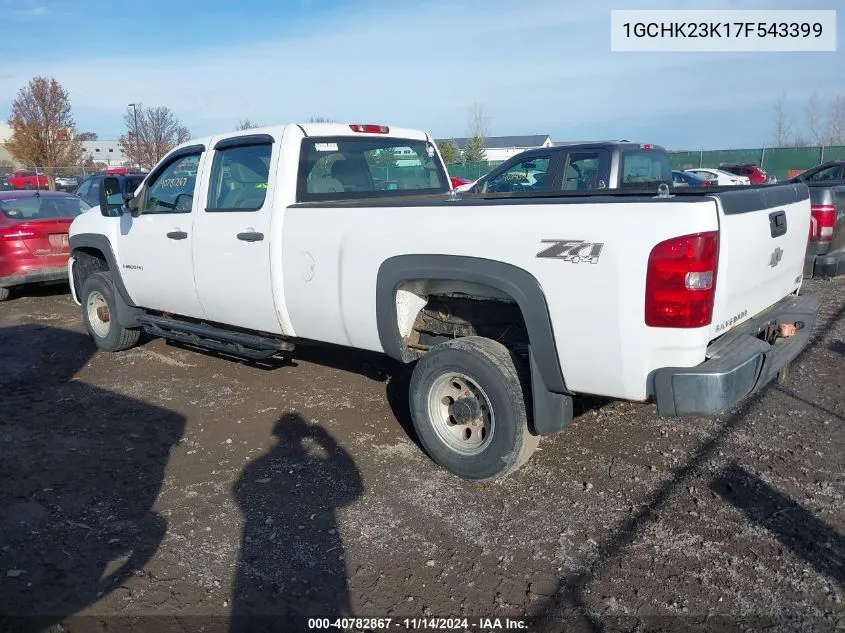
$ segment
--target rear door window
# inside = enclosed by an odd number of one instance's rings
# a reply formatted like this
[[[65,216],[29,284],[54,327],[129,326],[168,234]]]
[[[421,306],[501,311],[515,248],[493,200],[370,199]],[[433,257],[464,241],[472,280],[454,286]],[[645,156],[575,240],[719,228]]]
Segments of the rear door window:
[[[594,151],[569,152],[564,168],[561,189],[565,191],[584,191],[607,188],[608,156],[607,151],[598,150]]]
[[[267,192],[272,145],[267,143],[251,145],[228,147],[216,150],[211,173],[207,211],[256,211],[263,206]]]

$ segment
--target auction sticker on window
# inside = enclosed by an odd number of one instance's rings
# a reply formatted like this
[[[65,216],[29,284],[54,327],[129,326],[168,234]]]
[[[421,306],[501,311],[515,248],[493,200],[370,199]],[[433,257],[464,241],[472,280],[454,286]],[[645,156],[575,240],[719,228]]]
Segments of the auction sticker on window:
[[[836,52],[836,10],[612,10],[611,15],[611,51],[616,52],[777,52],[803,51]]]

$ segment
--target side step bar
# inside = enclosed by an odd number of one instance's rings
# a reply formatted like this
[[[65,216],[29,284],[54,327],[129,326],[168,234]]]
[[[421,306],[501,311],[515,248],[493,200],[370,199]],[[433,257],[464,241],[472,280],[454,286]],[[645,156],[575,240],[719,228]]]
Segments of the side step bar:
[[[164,317],[144,314],[136,318],[146,332],[152,335],[212,350],[230,353],[234,355],[257,360],[265,359],[283,351],[291,351],[295,348],[293,343],[275,338],[246,334],[202,324],[186,322]]]

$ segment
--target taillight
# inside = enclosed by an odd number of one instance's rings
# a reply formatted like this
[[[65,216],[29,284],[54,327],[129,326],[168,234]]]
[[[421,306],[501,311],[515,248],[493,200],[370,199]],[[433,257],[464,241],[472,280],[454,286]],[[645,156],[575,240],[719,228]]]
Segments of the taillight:
[[[0,229],[0,240],[9,241],[13,241],[33,238],[37,236],[37,232],[35,230],[12,227],[4,229]]]
[[[389,127],[385,126],[376,125],[368,124],[352,124],[349,126],[352,131],[366,133],[374,133],[385,134],[389,133]]]
[[[712,318],[718,259],[719,241],[717,230],[672,238],[656,245],[649,255],[646,283],[645,310],[645,320],[647,327],[694,328],[710,325]]]
[[[831,242],[833,238],[836,220],[836,209],[834,205],[813,205],[811,208],[811,218],[809,234],[809,240],[816,242]]]

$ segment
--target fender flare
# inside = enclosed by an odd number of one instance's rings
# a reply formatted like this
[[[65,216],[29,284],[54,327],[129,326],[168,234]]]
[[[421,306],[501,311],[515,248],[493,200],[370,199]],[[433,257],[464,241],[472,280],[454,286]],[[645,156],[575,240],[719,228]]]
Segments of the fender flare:
[[[117,293],[115,298],[116,302],[117,320],[122,327],[131,328],[139,327],[137,317],[143,314],[143,310],[136,306],[125,287],[110,242],[105,236],[97,234],[80,234],[72,236],[69,240],[71,258],[76,249],[85,248],[95,249],[102,253],[107,263],[113,284]]]
[[[124,302],[130,307],[137,307],[126,289],[110,243],[107,237],[102,235],[96,234],[84,233],[71,236],[69,240],[70,251],[71,256],[76,249],[85,248],[90,248],[95,249],[101,252],[105,258],[114,283],[117,290]]]
[[[406,363],[416,360],[416,355],[405,347],[399,331],[396,309],[396,293],[401,283],[418,279],[473,282],[493,288],[511,297],[521,310],[529,337],[532,374],[538,373],[548,393],[568,394],[558,357],[546,298],[536,278],[524,269],[500,261],[464,256],[426,254],[422,255],[402,255],[389,258],[380,265],[377,277],[376,302],[377,329],[382,348],[388,356]]]

